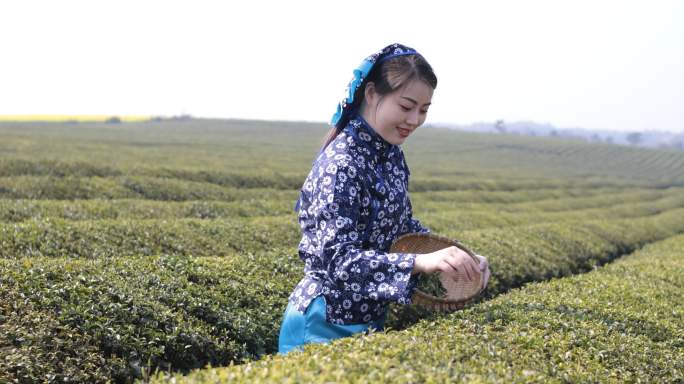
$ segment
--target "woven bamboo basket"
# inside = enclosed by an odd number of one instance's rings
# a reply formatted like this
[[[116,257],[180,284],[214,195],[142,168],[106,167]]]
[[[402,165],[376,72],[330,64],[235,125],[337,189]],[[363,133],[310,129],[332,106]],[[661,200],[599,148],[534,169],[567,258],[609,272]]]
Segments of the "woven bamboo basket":
[[[469,282],[464,271],[458,270],[458,274],[455,280],[443,273],[437,273],[441,286],[446,293],[440,297],[425,292],[417,288],[412,297],[412,303],[433,311],[451,311],[463,308],[465,304],[481,293],[484,288],[484,274],[478,270],[478,274]],[[390,252],[415,253],[421,254],[430,253],[449,247],[455,246],[469,254],[479,265],[479,260],[473,252],[456,240],[428,233],[409,233],[401,236],[395,240],[390,248]]]

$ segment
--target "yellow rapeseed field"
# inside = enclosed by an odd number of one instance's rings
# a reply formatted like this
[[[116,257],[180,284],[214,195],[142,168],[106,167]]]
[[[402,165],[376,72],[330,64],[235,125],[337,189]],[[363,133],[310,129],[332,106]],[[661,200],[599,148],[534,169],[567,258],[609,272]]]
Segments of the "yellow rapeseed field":
[[[18,122],[66,122],[70,121],[87,122],[103,122],[113,117],[118,117],[121,121],[128,122],[133,122],[149,120],[151,116],[127,115],[47,115],[0,115],[0,121],[9,122],[15,121]]]

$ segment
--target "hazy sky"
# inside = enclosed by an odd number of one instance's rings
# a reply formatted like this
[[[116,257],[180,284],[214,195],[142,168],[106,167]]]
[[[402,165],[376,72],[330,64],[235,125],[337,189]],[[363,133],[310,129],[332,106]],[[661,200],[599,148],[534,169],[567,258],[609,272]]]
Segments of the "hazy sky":
[[[355,68],[366,56],[395,41],[415,48],[432,64],[439,81],[426,123],[450,122],[460,124],[501,119],[509,122],[527,120],[569,128],[684,131],[684,1],[426,1],[240,1],[68,1],[21,1],[5,1],[0,4],[0,115],[39,114],[172,115],[186,113],[202,117],[228,117],[317,121],[328,122]]]

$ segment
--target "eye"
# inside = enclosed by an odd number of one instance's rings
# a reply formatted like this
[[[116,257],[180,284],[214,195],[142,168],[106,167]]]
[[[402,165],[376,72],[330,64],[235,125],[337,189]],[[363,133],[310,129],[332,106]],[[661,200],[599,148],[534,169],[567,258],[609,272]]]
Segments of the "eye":
[[[411,109],[410,107],[406,107],[402,105],[399,106],[405,111],[409,111]]]

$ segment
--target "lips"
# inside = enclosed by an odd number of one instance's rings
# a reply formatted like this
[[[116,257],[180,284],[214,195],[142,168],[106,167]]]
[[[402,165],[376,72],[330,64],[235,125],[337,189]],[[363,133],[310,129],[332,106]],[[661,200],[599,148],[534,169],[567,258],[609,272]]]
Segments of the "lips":
[[[402,137],[407,137],[410,133],[411,131],[407,129],[399,128],[397,128],[397,129]]]

